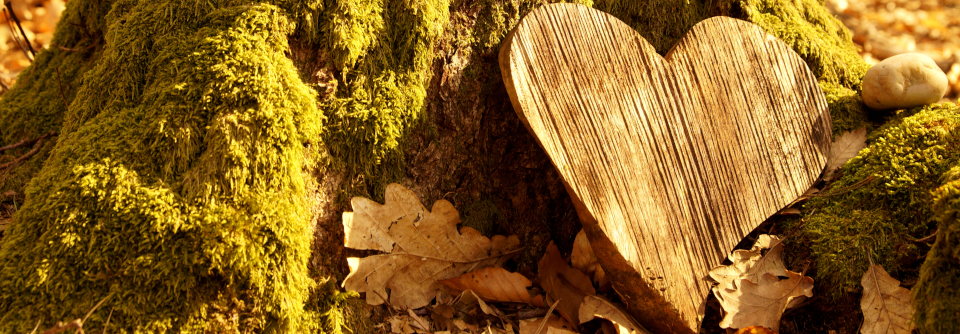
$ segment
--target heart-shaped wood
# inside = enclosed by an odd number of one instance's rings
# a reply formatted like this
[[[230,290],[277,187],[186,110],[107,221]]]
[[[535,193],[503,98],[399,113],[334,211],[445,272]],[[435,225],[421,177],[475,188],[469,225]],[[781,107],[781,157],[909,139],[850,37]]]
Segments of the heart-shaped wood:
[[[541,144],[561,174],[602,265],[636,316],[662,320],[664,309],[656,310],[658,294],[678,311],[684,326],[694,329],[698,327],[698,310],[710,290],[704,278],[746,234],[808,189],[823,170],[830,141],[831,125],[827,104],[815,78],[802,59],[784,43],[750,23],[726,17],[714,17],[697,24],[663,59],[635,30],[612,16],[580,5],[556,4],[542,7],[525,16],[501,47],[499,65],[516,112]]]

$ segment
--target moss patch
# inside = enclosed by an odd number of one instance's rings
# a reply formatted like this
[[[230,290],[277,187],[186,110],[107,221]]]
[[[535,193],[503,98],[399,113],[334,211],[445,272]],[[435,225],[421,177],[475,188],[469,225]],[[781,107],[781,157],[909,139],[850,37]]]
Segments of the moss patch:
[[[0,333],[27,333],[39,322],[42,329],[60,321],[81,317],[102,299],[106,302],[84,323],[87,331],[99,331],[112,311],[108,332],[302,332],[315,329],[320,319],[310,320],[303,307],[316,283],[306,274],[310,240],[309,212],[305,204],[304,171],[314,164],[304,153],[317,145],[322,116],[316,106],[316,94],[301,82],[293,64],[286,58],[287,36],[293,28],[276,6],[238,2],[142,2],[123,0],[113,5],[102,58],[89,73],[71,105],[56,149],[27,189],[27,199],[4,238],[0,256]]]
[[[330,55],[329,66],[333,66],[338,87],[333,96],[323,101],[321,108],[328,121],[324,139],[335,167],[347,169],[349,180],[347,194],[362,194],[381,200],[385,184],[398,181],[403,174],[402,144],[407,133],[418,121],[426,96],[426,87],[432,75],[431,67],[435,54],[436,43],[447,26],[449,1],[445,0],[415,1],[391,0],[379,1],[327,0],[314,27],[305,26],[303,36]]]
[[[805,204],[804,210],[810,213],[800,227],[800,239],[809,242],[812,255],[816,262],[818,279],[827,283],[833,296],[843,292],[859,290],[859,280],[868,265],[867,255],[872,252],[875,262],[895,275],[901,267],[901,263],[910,262],[922,256],[922,251],[907,238],[917,239],[931,233],[935,225],[930,204],[933,199],[931,190],[941,185],[941,176],[950,168],[960,163],[960,113],[960,109],[952,103],[932,105],[904,112],[892,119],[868,137],[869,146],[841,169],[843,176],[822,192],[823,197],[818,197]]]
[[[849,88],[859,92],[862,78],[869,66],[859,56],[857,46],[852,43],[852,33],[824,7],[821,1],[813,0],[788,1],[784,0],[741,0],[739,3],[743,18],[759,26],[788,44],[803,58],[819,80]]]
[[[915,310],[914,322],[919,333],[955,333],[960,332],[960,275],[960,167],[955,167],[944,175],[945,184],[934,191],[934,210],[939,223],[938,234],[934,245],[921,268],[920,277],[912,291],[913,303]]]
[[[74,100],[84,74],[94,66],[95,60],[100,57],[106,23],[104,18],[111,7],[112,1],[77,0],[69,2],[61,21],[69,24],[61,24],[55,32],[52,42],[65,47],[80,50],[75,52],[51,48],[39,53],[30,67],[21,72],[16,85],[0,99],[0,146],[14,143],[53,131],[59,131],[67,108],[66,104]],[[41,151],[23,164],[6,173],[0,173],[0,193],[12,190],[20,193],[29,180],[36,175],[56,142],[54,138],[47,141]],[[0,153],[0,163],[8,161],[29,151],[27,148]]]

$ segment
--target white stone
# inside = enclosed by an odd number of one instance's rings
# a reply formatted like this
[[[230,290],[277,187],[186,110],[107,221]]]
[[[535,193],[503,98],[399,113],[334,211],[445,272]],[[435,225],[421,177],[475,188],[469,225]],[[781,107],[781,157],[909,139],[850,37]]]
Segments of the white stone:
[[[925,55],[916,53],[906,53],[887,58],[869,69],[863,79],[861,95],[865,104],[869,107],[876,110],[891,109],[905,109],[924,105],[940,101],[946,92],[948,81],[945,74],[931,58]]]

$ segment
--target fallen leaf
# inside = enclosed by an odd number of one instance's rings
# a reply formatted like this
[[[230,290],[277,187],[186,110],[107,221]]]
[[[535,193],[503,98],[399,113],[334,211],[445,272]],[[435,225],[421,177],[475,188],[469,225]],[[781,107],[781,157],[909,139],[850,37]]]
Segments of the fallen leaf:
[[[581,324],[585,323],[592,320],[596,317],[604,318],[612,322],[616,329],[616,334],[635,334],[644,333],[648,334],[651,333],[637,323],[619,307],[600,297],[594,296],[588,296],[584,298],[579,310],[579,319]]]
[[[454,307],[461,312],[466,313],[471,313],[470,311],[476,306],[478,306],[484,314],[498,316],[503,315],[497,309],[487,304],[471,290],[466,290],[461,293],[454,303]]]
[[[785,271],[787,278],[782,280],[773,274],[764,273],[756,283],[744,278],[735,280],[734,283],[739,289],[714,289],[714,292],[726,314],[720,324],[720,328],[742,328],[752,326],[763,326],[778,331],[780,317],[789,306],[794,306],[793,301],[801,297],[812,297],[813,279],[791,271]]]
[[[387,319],[391,326],[391,332],[395,334],[412,334],[417,332],[409,325],[411,320],[408,316],[404,315],[395,315]]]
[[[777,334],[776,332],[768,328],[760,326],[752,326],[748,327],[742,328],[738,330],[733,334]]]
[[[430,322],[425,320],[421,318],[411,309],[407,309],[409,317],[413,319],[412,324],[418,332],[430,332],[432,329]]]
[[[592,277],[594,283],[602,290],[608,287],[610,283],[605,274],[582,228],[576,236],[574,242],[573,249],[571,253],[571,266],[579,270],[588,276]]]
[[[513,273],[499,267],[497,268],[486,268],[464,274],[459,277],[438,281],[442,284],[450,288],[452,293],[459,293],[466,290],[471,290],[484,301],[493,302],[504,302],[525,303],[540,307],[545,307],[542,296],[532,297],[527,288],[532,287],[532,282],[521,274]]]
[[[575,327],[568,321],[554,314],[550,314],[549,317],[541,318],[537,318],[521,320],[519,326],[520,330],[519,334],[535,334],[542,325],[543,329],[539,332],[542,334],[576,334]],[[546,318],[546,324],[543,324],[545,318]]]
[[[862,149],[866,147],[866,127],[855,130],[846,132],[842,134],[832,143],[828,157],[826,171],[826,177],[832,175],[837,169],[841,167],[849,160],[855,157]]]
[[[378,305],[384,302],[390,288],[389,301],[391,306],[398,309],[420,308],[428,305],[442,285],[436,281],[456,277],[479,268],[499,266],[510,256],[520,251],[518,238],[499,236],[488,238],[471,228],[463,227],[457,233],[456,226],[460,221],[458,212],[447,200],[436,201],[431,211],[427,211],[413,192],[397,184],[390,184],[386,188],[384,205],[362,197],[354,197],[351,202],[354,212],[344,212],[343,219],[345,234],[345,246],[350,248],[376,250],[388,253],[361,258],[347,258],[351,271],[342,284],[346,289],[366,293],[367,304]]]
[[[584,231],[581,229],[578,233],[575,238],[571,255],[571,266],[581,271],[589,276],[593,273],[598,261],[586,236]]]
[[[591,282],[590,278],[577,269],[570,267],[562,257],[557,247],[551,241],[543,257],[538,263],[540,283],[546,294],[546,301],[549,305],[559,300],[557,310],[563,318],[572,323],[577,323],[579,319],[579,308],[585,296],[597,294]]]
[[[716,267],[709,272],[709,276],[720,284],[714,289],[736,289],[734,281],[743,277],[754,283],[758,283],[760,277],[764,274],[770,274],[781,277],[786,269],[780,256],[783,250],[781,240],[776,236],[763,234],[758,236],[757,240],[750,250],[734,250],[728,258],[733,263],[729,265]],[[764,254],[764,249],[769,250]]]
[[[901,333],[910,333],[913,328],[912,319],[914,311],[909,290],[900,286],[900,282],[889,275],[881,266],[873,264],[871,258],[871,265],[861,279],[861,283],[864,288],[861,307],[864,316],[864,320],[859,333],[868,334]]]

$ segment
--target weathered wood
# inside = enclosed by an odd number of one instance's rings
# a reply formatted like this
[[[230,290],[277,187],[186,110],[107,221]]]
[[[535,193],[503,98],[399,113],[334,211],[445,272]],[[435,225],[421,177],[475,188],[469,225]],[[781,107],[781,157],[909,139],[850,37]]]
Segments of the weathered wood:
[[[516,112],[538,140],[560,172],[603,267],[634,315],[654,332],[683,332],[698,328],[699,310],[710,288],[704,278],[711,267],[717,266],[740,240],[755,227],[808,189],[824,168],[830,140],[830,118],[826,102],[815,78],[802,59],[782,42],[751,23],[718,16],[697,24],[663,59],[636,31],[610,15],[579,5],[557,4],[542,7],[526,16],[501,46],[500,59],[501,71]],[[678,313],[672,323],[664,302],[674,306]]]

